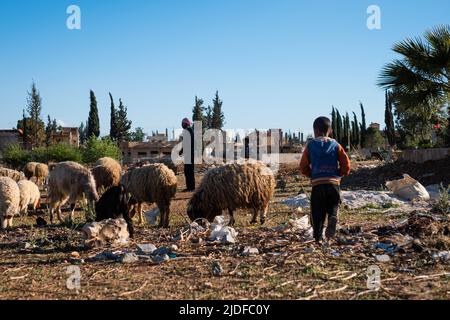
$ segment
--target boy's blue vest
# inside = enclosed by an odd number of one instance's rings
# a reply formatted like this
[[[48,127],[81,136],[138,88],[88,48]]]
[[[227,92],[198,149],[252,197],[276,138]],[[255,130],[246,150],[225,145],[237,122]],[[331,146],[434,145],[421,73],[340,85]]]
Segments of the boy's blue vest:
[[[307,147],[310,159],[312,169],[311,178],[314,179],[326,177],[333,177],[340,178],[338,164],[338,156],[339,144],[333,139],[323,139],[318,138],[313,140],[308,143]]]

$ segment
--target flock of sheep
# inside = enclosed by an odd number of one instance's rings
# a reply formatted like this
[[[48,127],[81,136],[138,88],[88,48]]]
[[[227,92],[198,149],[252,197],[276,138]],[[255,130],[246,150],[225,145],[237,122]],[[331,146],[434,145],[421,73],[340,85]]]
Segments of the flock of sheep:
[[[39,186],[44,185],[48,191],[48,207],[51,221],[53,224],[55,212],[59,222],[63,221],[61,206],[68,204],[71,209],[70,218],[72,222],[77,203],[82,201],[95,212],[97,221],[112,218],[124,218],[132,237],[134,232],[132,219],[136,214],[141,225],[144,219],[142,205],[156,203],[160,213],[159,227],[169,227],[170,204],[177,191],[177,178],[173,170],[161,163],[148,164],[139,168],[131,168],[125,172],[116,160],[109,158],[101,158],[91,170],[75,162],[64,162],[53,164],[50,168],[44,164],[29,162],[21,172],[0,167],[0,217],[2,229],[12,227],[13,217],[19,214],[26,214],[29,206],[35,211],[40,205],[41,196]],[[230,224],[234,223],[233,211],[241,208],[253,210],[252,223],[256,223],[258,214],[263,225],[275,188],[275,180],[272,173],[265,164],[256,161],[239,164],[230,164],[210,169],[206,173],[188,204],[187,214],[192,221],[202,218],[212,221],[216,215],[221,215],[223,210],[227,210],[230,216]]]

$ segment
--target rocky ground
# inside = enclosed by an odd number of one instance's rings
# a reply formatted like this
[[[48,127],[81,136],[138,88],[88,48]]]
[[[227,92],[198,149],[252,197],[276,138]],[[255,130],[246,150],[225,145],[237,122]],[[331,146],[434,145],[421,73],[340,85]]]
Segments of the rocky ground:
[[[385,208],[343,209],[340,215],[340,230],[335,241],[327,245],[315,245],[305,233],[293,228],[291,222],[307,213],[282,204],[286,198],[310,191],[307,180],[300,177],[295,166],[284,166],[278,177],[278,187],[270,211],[268,223],[264,227],[249,225],[250,213],[239,211],[235,228],[238,233],[234,245],[208,241],[206,233],[177,240],[173,239],[187,223],[184,213],[190,194],[180,192],[172,203],[171,229],[160,230],[148,225],[136,228],[136,236],[127,245],[114,248],[106,247],[90,249],[85,246],[81,235],[82,213],[77,214],[79,225],[60,225],[37,227],[34,216],[16,218],[14,229],[0,232],[0,299],[448,299],[450,295],[450,270],[449,257],[444,254],[450,249],[449,223],[447,216],[422,210],[399,212],[385,214]],[[114,258],[128,252],[135,252],[139,244],[152,244],[170,251],[170,259],[162,263],[141,259],[127,263]],[[81,277],[79,290],[67,289],[67,279],[73,275],[70,266],[78,266]],[[350,181],[363,181],[351,176],[347,182],[347,189],[359,188],[364,184]],[[367,170],[366,177],[372,177],[373,183],[364,182],[376,189],[380,178]],[[391,172],[376,166],[373,172]],[[102,253],[113,258],[95,259]],[[179,190],[184,190],[183,179],[181,175]],[[380,286],[377,281],[377,267],[380,272]],[[359,164],[365,169],[373,163]],[[363,174],[357,171],[354,176]]]

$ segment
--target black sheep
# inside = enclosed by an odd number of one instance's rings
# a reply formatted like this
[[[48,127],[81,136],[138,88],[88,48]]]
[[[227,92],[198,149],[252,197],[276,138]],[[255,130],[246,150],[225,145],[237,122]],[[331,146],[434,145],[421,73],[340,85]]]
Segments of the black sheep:
[[[95,205],[96,215],[96,220],[97,222],[108,219],[117,219],[123,217],[127,224],[130,237],[133,237],[134,231],[132,220],[129,213],[130,209],[130,203],[129,205],[130,198],[122,185],[116,186],[110,188],[106,191]]]

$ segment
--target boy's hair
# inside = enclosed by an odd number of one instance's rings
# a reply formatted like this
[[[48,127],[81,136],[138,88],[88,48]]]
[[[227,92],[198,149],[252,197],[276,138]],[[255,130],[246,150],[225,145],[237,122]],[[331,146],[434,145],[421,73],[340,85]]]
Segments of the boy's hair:
[[[317,131],[324,134],[329,133],[327,132],[332,128],[331,121],[329,118],[325,117],[319,117],[314,121],[313,128]]]

